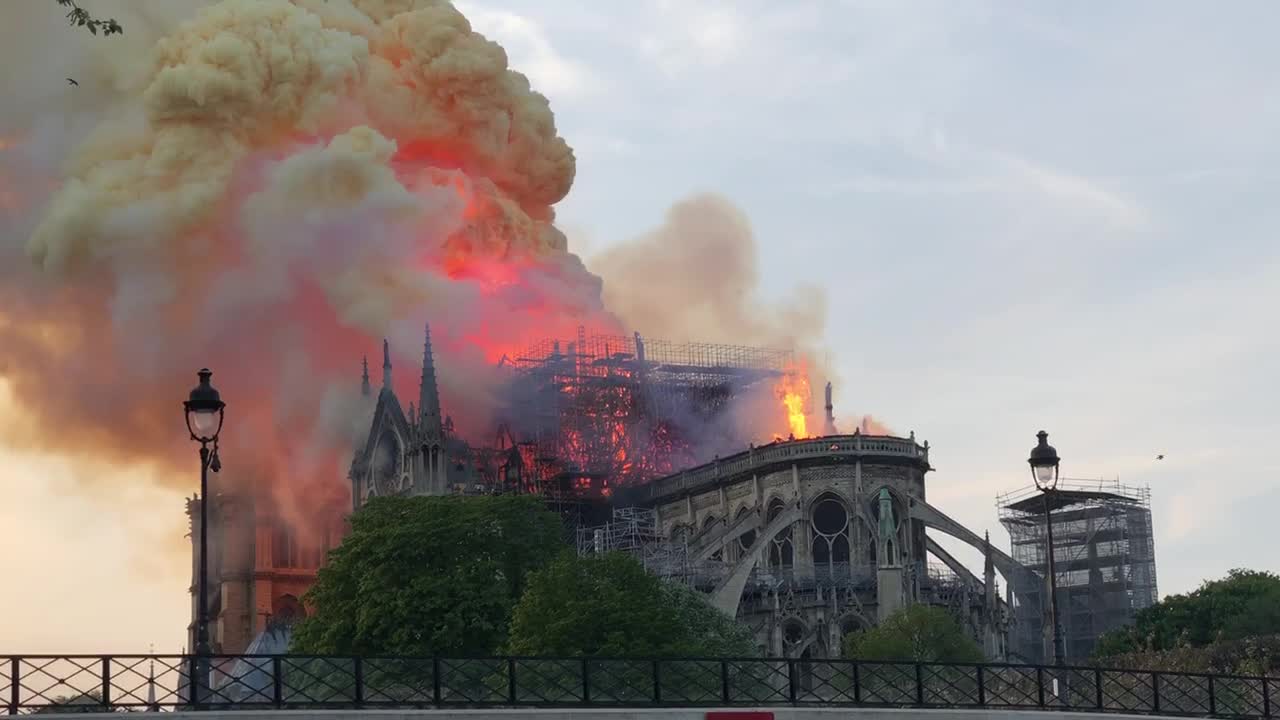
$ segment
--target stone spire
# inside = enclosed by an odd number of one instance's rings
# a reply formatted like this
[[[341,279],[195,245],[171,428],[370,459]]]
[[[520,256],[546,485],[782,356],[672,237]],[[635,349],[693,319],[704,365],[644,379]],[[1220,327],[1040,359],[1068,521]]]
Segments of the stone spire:
[[[984,574],[993,573],[994,571],[992,555],[992,550],[989,537],[989,531],[984,531],[984,544],[983,548],[984,556]]]
[[[429,323],[425,328],[423,359],[418,410],[421,414],[421,423],[425,434],[430,437],[439,438],[443,433],[441,410],[429,327]]]
[[[368,366],[367,355],[362,358],[362,388],[361,386],[362,396],[368,397],[371,392],[370,380]]]
[[[827,382],[825,388],[825,408],[824,435],[831,435],[835,434],[836,430],[833,411],[833,401],[832,382]]]
[[[383,380],[382,384],[384,389],[388,390],[392,390],[392,383],[391,374],[392,368],[389,350],[389,342],[384,338],[383,349],[384,358],[383,373]]]

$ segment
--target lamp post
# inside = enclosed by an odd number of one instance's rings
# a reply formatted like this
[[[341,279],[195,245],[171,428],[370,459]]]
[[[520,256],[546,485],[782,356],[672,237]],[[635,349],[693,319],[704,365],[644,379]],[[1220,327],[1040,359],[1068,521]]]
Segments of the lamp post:
[[[199,455],[201,464],[200,497],[200,522],[199,555],[196,655],[203,660],[212,654],[209,638],[209,624],[207,586],[208,580],[208,470],[216,472],[220,469],[217,440],[223,424],[225,403],[221,400],[218,392],[210,383],[212,372],[206,368],[198,370],[199,384],[190,392],[188,400],[183,403],[187,427],[192,440],[200,443]],[[205,674],[202,667],[200,674]]]
[[[1048,433],[1042,430],[1037,433],[1038,443],[1032,450],[1028,459],[1036,487],[1041,491],[1043,498],[1046,529],[1047,561],[1047,573],[1049,577],[1049,597],[1054,649],[1054,661],[1057,666],[1064,666],[1065,658],[1064,643],[1059,622],[1053,536],[1050,509],[1052,498],[1057,486],[1060,459],[1056,451],[1047,441]]]

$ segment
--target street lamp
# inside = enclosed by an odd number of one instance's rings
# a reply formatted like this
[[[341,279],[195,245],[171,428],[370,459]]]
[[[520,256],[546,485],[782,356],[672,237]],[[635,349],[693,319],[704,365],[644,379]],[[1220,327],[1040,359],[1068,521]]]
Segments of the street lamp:
[[[1036,487],[1042,492],[1046,527],[1047,569],[1050,584],[1049,595],[1054,648],[1055,665],[1063,666],[1065,653],[1061,627],[1059,623],[1052,525],[1050,511],[1051,499],[1057,488],[1060,459],[1056,451],[1047,441],[1048,433],[1042,430],[1037,433],[1038,443],[1030,453],[1029,462]]]
[[[208,472],[211,468],[216,472],[220,469],[217,440],[223,424],[225,403],[221,400],[218,392],[210,383],[212,372],[205,368],[198,371],[199,383],[190,393],[188,399],[183,403],[187,427],[192,440],[200,443],[199,455],[201,463],[199,561],[197,635],[195,652],[198,657],[205,658],[212,654],[209,639],[208,597],[207,593],[208,571]]]

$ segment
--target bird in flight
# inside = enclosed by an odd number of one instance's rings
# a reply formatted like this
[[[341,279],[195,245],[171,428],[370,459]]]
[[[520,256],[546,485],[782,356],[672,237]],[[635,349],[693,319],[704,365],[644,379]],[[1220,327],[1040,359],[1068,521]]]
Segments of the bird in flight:
[[[1156,460],[1162,460],[1166,457],[1162,454],[1160,454],[1156,456]]]
[[[71,78],[67,78],[68,83],[74,86],[78,86],[79,84],[77,81]]]

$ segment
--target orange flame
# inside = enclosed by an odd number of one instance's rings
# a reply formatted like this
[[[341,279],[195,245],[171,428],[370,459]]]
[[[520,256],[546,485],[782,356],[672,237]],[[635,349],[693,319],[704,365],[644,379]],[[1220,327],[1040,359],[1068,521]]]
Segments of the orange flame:
[[[790,435],[797,439],[808,438],[806,411],[811,395],[807,373],[793,370],[785,374],[775,387],[775,392],[785,408]]]

